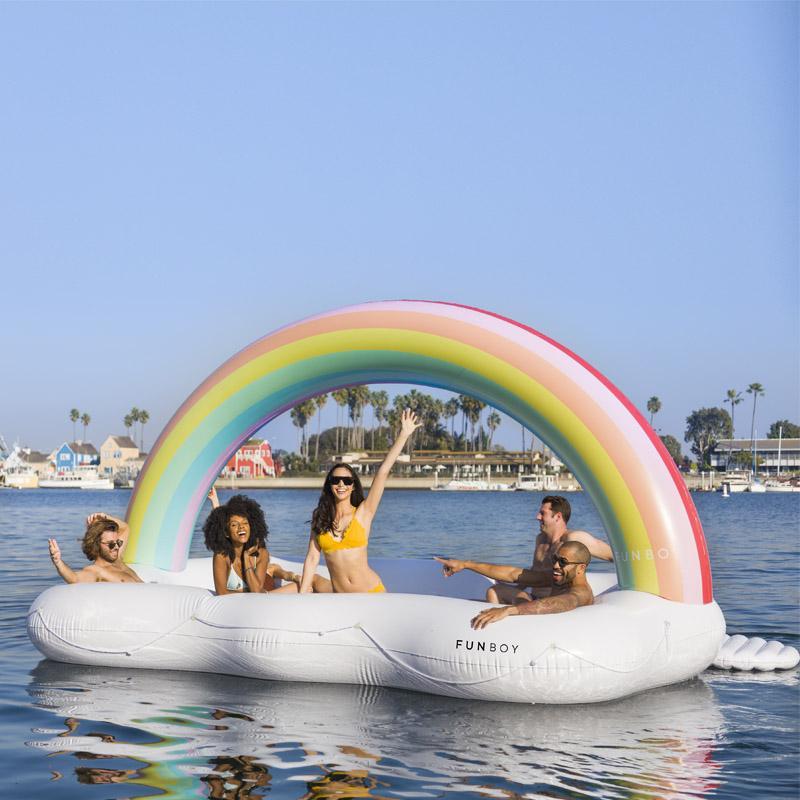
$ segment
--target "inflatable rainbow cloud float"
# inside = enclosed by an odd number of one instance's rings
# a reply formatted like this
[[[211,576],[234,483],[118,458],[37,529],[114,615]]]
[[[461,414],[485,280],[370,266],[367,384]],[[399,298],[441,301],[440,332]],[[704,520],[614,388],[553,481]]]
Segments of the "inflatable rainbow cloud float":
[[[244,349],[215,371],[184,403],[161,434],[140,475],[127,512],[132,533],[125,557],[151,585],[56,586],[43,593],[30,609],[29,636],[44,654],[58,660],[99,665],[198,670],[283,680],[377,684],[469,698],[523,702],[574,703],[606,700],[689,678],[711,665],[725,637],[724,617],[713,599],[708,553],[696,510],[670,455],[637,410],[608,380],[569,350],[527,326],[477,308],[437,302],[397,301],[363,304],[321,314],[280,329]],[[213,596],[210,559],[187,560],[192,532],[208,489],[236,449],[266,422],[311,396],[356,383],[420,383],[475,396],[534,430],[571,468],[599,510],[616,558],[617,586],[590,575],[597,602],[564,615],[515,617],[475,632],[468,622],[481,608],[487,580],[464,572],[445,582],[435,563],[400,559],[373,561],[390,593],[383,595]]]

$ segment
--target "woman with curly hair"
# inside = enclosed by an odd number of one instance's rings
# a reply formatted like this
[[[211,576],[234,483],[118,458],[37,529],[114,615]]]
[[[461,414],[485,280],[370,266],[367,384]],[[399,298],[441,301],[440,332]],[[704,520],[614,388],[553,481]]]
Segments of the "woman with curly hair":
[[[368,565],[367,548],[371,525],[381,500],[390,471],[411,434],[421,425],[414,413],[407,409],[402,414],[400,432],[376,474],[366,499],[358,476],[348,464],[338,464],[328,472],[318,504],[312,516],[311,533],[300,586],[301,594],[310,591],[321,552],[324,552],[334,592],[386,592],[378,574]]]
[[[284,569],[277,564],[271,563],[266,544],[268,529],[263,510],[257,502],[243,495],[234,495],[225,505],[220,505],[214,488],[208,493],[213,509],[203,526],[206,547],[214,553],[212,561],[215,590],[218,595],[243,592],[267,592],[298,593],[299,576]],[[275,579],[285,581],[284,585],[275,588]]]

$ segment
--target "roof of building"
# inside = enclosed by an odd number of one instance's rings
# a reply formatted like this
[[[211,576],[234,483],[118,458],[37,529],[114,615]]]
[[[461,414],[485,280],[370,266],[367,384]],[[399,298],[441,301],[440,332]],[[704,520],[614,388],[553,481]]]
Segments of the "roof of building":
[[[30,451],[21,451],[20,454],[21,459],[30,464],[37,463],[44,463],[50,461],[47,455],[38,451]]]
[[[773,451],[777,452],[780,444],[781,451],[794,450],[800,449],[800,438],[783,438],[782,440],[776,439],[755,439],[755,449],[758,451]],[[751,439],[723,439],[718,441],[717,446],[717,450],[724,450],[729,448],[739,450],[751,450]]]
[[[73,452],[77,454],[88,455],[97,455],[98,452],[92,443],[78,442],[69,442],[68,445]]]
[[[135,442],[132,438],[126,435],[112,435],[110,438],[114,440],[114,441],[119,447],[131,449],[139,449]]]

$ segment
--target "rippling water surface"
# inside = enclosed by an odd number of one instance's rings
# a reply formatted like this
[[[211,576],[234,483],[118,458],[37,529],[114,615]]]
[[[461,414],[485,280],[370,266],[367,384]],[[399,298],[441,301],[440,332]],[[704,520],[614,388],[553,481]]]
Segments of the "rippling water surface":
[[[607,704],[551,707],[473,702],[371,687],[278,683],[204,674],[70,666],[43,660],[27,639],[24,614],[35,596],[57,580],[47,555],[47,537],[58,537],[67,561],[78,566],[83,559],[77,541],[85,515],[98,509],[121,515],[130,496],[124,492],[0,491],[1,604],[2,729],[3,797],[126,798],[138,797],[279,798],[798,798],[800,696],[798,670],[754,675],[707,671],[699,679]],[[725,613],[729,632],[760,635],[800,646],[800,495],[695,495],[711,553],[716,598]],[[409,491],[386,493],[369,548],[374,556],[464,555],[478,559],[522,564],[530,557],[533,516],[540,494],[457,494]],[[291,556],[303,554],[315,491],[252,491],[268,512],[272,553]],[[584,494],[572,495],[575,525],[600,532],[599,518]],[[192,555],[205,555],[200,539],[195,536]]]

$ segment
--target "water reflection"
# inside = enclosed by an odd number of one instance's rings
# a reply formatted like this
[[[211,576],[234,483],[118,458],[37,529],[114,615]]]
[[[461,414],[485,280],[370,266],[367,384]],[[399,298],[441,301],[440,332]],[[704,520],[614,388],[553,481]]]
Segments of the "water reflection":
[[[696,798],[712,793],[718,783],[714,750],[723,735],[723,718],[712,690],[700,680],[613,702],[589,706],[537,706],[472,702],[372,687],[276,683],[194,673],[132,671],[65,665],[44,661],[33,670],[28,690],[35,704],[59,718],[59,729],[37,729],[29,746],[66,755],[73,760],[63,779],[87,783],[138,785],[166,797],[247,798],[265,796],[287,798],[435,797],[445,792],[466,797]],[[116,760],[87,766],[86,759]]]

